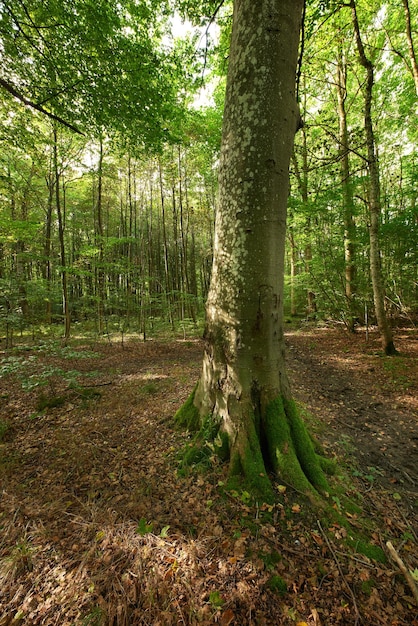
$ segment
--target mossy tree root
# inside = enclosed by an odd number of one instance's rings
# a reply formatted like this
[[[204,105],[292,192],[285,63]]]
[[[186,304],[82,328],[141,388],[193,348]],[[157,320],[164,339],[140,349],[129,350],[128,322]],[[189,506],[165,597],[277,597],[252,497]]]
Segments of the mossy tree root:
[[[300,417],[294,401],[278,397],[269,404],[265,412],[264,423],[265,438],[268,450],[268,460],[275,474],[284,481],[299,491],[306,493],[317,492],[324,493],[328,492],[329,488],[320,458],[315,452],[313,442],[303,421]]]
[[[175,421],[179,425],[197,433],[192,446],[185,454],[184,463],[189,465],[201,459],[204,448],[207,454],[216,453],[225,460],[229,457],[230,461],[229,473],[234,485],[239,478],[250,492],[268,502],[274,501],[274,491],[267,471],[272,471],[278,478],[298,491],[316,497],[320,493],[326,493],[330,490],[324,472],[332,473],[333,464],[317,455],[311,438],[294,402],[278,397],[269,403],[262,415],[256,416],[250,407],[244,408],[235,403],[234,411],[240,418],[233,421],[240,425],[233,441],[226,434],[216,416],[200,416],[198,408],[194,405],[195,389],[175,416]]]

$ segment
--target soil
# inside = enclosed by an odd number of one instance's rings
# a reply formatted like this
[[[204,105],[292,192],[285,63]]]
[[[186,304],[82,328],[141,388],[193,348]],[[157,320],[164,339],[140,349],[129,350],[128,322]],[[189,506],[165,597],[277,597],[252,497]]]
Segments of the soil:
[[[60,348],[50,343],[0,353],[3,369],[0,381],[0,485],[0,625],[158,626],[210,624],[327,626],[365,624],[418,625],[418,608],[414,599],[418,569],[418,341],[416,330],[402,329],[396,335],[398,357],[383,357],[376,334],[362,331],[350,336],[341,329],[306,327],[286,332],[288,370],[294,394],[311,429],[327,455],[336,458],[343,474],[333,480],[339,495],[329,496],[336,514],[333,520],[285,485],[277,485],[278,502],[272,507],[252,501],[248,492],[225,492],[226,468],[213,456],[205,466],[179,473],[183,449],[191,443],[189,435],[174,428],[172,416],[189,395],[200,373],[202,346],[199,340],[108,343]],[[385,543],[390,540],[406,568],[409,578],[389,556]]]

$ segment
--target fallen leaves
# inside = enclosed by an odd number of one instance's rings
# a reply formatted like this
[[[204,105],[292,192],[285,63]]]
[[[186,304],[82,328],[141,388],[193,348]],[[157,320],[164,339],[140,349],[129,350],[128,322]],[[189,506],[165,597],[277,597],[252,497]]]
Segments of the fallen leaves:
[[[64,405],[33,418],[32,397],[13,387],[13,398],[0,408],[14,424],[1,453],[14,454],[15,470],[2,474],[0,564],[11,555],[15,545],[25,537],[34,556],[31,568],[22,568],[6,586],[0,586],[0,615],[23,615],[22,623],[68,626],[79,623],[99,623],[99,618],[121,624],[173,626],[178,623],[196,625],[247,626],[251,623],[308,626],[353,624],[351,600],[324,539],[307,521],[308,503],[285,485],[276,485],[279,503],[254,507],[245,492],[226,498],[222,495],[226,480],[225,468],[217,466],[212,473],[177,477],[177,455],[188,436],[172,429],[169,419],[200,373],[200,350],[194,345],[148,344],[100,347],[101,360],[93,366],[109,379],[109,372],[118,371],[116,385],[104,387],[101,399],[84,405],[76,398],[71,398],[71,411]],[[390,568],[355,558],[344,549],[337,552],[344,575],[354,594],[365,622],[388,625],[414,624],[405,588]],[[399,540],[405,560],[413,573],[416,567],[416,542],[398,508],[405,503],[374,489],[367,496],[373,498],[373,513],[384,516],[384,523]],[[266,584],[270,580],[282,579],[288,589],[282,601]],[[344,547],[346,528],[335,524],[330,526],[332,541]],[[151,393],[141,390],[140,385],[149,378],[155,386]],[[353,527],[361,525],[355,514],[347,515]],[[402,482],[395,487],[401,494]]]

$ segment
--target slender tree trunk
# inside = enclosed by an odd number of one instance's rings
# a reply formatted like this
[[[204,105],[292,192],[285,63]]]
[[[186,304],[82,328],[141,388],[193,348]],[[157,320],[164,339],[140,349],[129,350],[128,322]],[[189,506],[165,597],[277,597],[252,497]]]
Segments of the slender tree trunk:
[[[418,96],[418,65],[412,36],[411,19],[409,4],[408,0],[403,0],[404,11],[405,15],[406,25],[406,30],[408,45],[410,60],[411,60],[412,74],[414,79],[415,89]]]
[[[294,236],[293,229],[289,229],[288,240],[290,244],[290,310],[291,316],[297,316],[296,293],[296,287],[297,265],[297,250]]]
[[[162,168],[161,163],[159,163],[159,169],[160,191],[161,197],[162,219],[163,248],[164,250],[164,263],[165,285],[165,290],[168,306],[168,311],[169,321],[174,331],[174,322],[172,314],[172,294],[169,259],[169,254],[167,236],[166,216],[165,203],[164,188]]]
[[[105,290],[104,254],[104,239],[103,216],[103,140],[100,136],[99,151],[99,157],[97,175],[98,176],[97,183],[96,214],[96,244],[99,250],[97,267],[96,268],[96,285],[97,307],[98,333],[102,334],[104,330],[104,312]]]
[[[229,452],[231,477],[244,477],[254,491],[271,498],[271,487],[266,471],[271,469],[292,485],[304,491],[327,487],[311,442],[293,404],[284,362],[283,306],[284,254],[286,215],[289,185],[289,166],[299,114],[295,96],[295,78],[303,0],[283,0],[279,3],[273,0],[235,0],[219,176],[219,205],[216,217],[213,270],[206,312],[205,349],[202,374],[195,393],[177,415],[178,422],[204,424],[209,415],[223,450]]]
[[[67,274],[65,245],[64,232],[65,226],[61,207],[60,184],[60,174],[58,160],[58,137],[56,127],[54,124],[53,137],[53,156],[54,174],[55,180],[54,184],[55,192],[55,200],[58,222],[58,230],[60,250],[62,289],[64,324],[64,338],[65,342],[70,338],[71,320],[69,303]]]
[[[337,76],[336,81],[338,108],[339,125],[340,159],[342,190],[344,225],[344,245],[345,267],[345,294],[347,302],[348,314],[348,321],[347,326],[350,332],[354,332],[355,328],[355,309],[354,305],[355,287],[355,276],[356,272],[355,261],[355,226],[353,214],[353,208],[354,204],[351,181],[349,154],[349,146],[346,109],[345,105],[347,93],[346,88],[346,70],[342,55],[342,51],[340,51],[337,68]]]
[[[42,273],[42,275],[46,283],[47,298],[46,305],[46,320],[47,324],[52,324],[52,283],[51,260],[51,248],[52,222],[54,195],[54,176],[52,171],[50,171],[47,178],[48,197],[47,206],[47,211],[45,225],[44,256],[44,263]]]
[[[397,354],[393,341],[393,334],[386,315],[385,306],[385,299],[384,282],[382,273],[379,234],[381,211],[380,180],[378,161],[376,150],[372,117],[372,105],[374,81],[374,65],[366,55],[361,36],[357,13],[355,0],[351,0],[350,4],[360,64],[366,69],[366,81],[364,95],[364,121],[366,136],[369,177],[369,200],[370,222],[369,234],[370,240],[370,265],[375,312],[384,351],[386,355]]]

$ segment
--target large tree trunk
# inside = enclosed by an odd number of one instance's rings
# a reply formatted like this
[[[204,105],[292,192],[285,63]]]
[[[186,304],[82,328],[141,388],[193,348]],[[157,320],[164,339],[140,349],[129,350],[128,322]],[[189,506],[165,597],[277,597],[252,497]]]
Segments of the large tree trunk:
[[[299,113],[295,97],[295,77],[303,0],[284,0],[279,3],[272,0],[235,0],[219,176],[219,204],[216,218],[213,269],[206,313],[205,348],[201,378],[193,396],[177,414],[178,421],[190,424],[197,421],[201,426],[210,420],[212,436],[217,430],[223,450],[229,452],[231,474],[244,477],[253,489],[267,497],[271,494],[267,471],[273,470],[285,481],[304,491],[327,487],[311,442],[295,410],[285,370],[282,309],[283,301],[284,255],[286,216],[289,182],[289,165]]]

